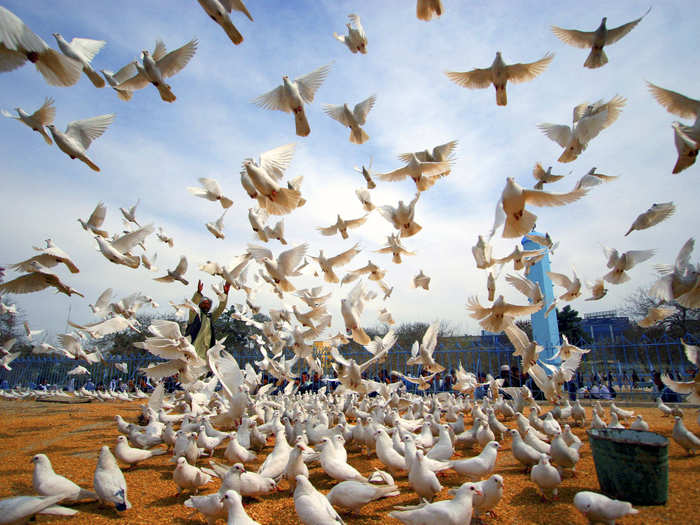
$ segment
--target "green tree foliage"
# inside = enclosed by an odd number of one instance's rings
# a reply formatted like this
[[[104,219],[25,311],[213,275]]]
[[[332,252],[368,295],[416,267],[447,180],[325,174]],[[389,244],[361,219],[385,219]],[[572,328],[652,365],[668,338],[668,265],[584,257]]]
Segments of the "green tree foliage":
[[[580,316],[578,311],[572,309],[570,305],[566,305],[562,310],[557,309],[557,317],[559,333],[567,336],[568,340],[574,344],[581,340],[587,340],[587,338],[581,327],[582,318]]]

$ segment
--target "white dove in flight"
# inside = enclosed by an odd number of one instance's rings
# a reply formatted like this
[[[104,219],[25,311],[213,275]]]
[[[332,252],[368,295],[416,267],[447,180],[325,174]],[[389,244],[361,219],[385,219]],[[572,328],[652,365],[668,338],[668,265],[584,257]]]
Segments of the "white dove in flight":
[[[85,231],[87,231],[105,238],[109,237],[108,231],[100,229],[100,228],[104,222],[106,215],[106,208],[103,202],[98,202],[98,203],[89,217],[87,221],[85,221],[79,218],[77,219]]]
[[[673,175],[679,173],[694,164],[697,158],[700,148],[700,144],[685,133],[682,124],[673,121],[672,125],[674,132],[674,143],[677,153],[677,159],[672,171]]]
[[[0,296],[7,293],[18,294],[22,294],[34,292],[42,290],[48,287],[54,287],[59,292],[70,296],[74,294],[84,297],[82,293],[78,292],[62,282],[58,276],[36,261],[32,261],[28,264],[30,272],[14,279],[0,284]]]
[[[604,280],[613,284],[620,284],[629,281],[630,277],[626,272],[638,264],[647,260],[655,254],[655,250],[634,250],[619,254],[617,250],[604,247],[603,249],[606,257],[608,258],[607,267],[611,269],[604,277]]]
[[[223,230],[224,225],[223,222],[225,216],[228,210],[224,210],[221,216],[214,222],[209,222],[205,224],[207,229],[215,238],[220,239],[224,239],[225,237]]]
[[[370,212],[374,210],[376,206],[372,203],[370,193],[366,188],[359,188],[354,191],[356,195],[362,204],[365,211]]]
[[[142,64],[136,62],[137,74],[119,85],[120,89],[132,91],[141,89],[151,83],[158,89],[161,99],[167,102],[173,102],[177,99],[172,92],[170,85],[166,83],[165,79],[175,75],[187,65],[196,52],[198,43],[197,39],[193,39],[179,48],[166,54],[166,48],[163,42],[158,40],[152,56],[147,49],[142,51]]]
[[[61,132],[52,124],[48,124],[47,126],[57,146],[72,159],[78,159],[85,163],[92,169],[99,172],[100,168],[87,156],[87,150],[93,141],[102,135],[113,121],[115,116],[114,114],[108,114],[71,122],[68,124],[65,132]]]
[[[542,163],[537,162],[534,167],[532,173],[534,177],[538,182],[535,184],[534,189],[541,190],[543,189],[544,184],[552,183],[562,179],[565,175],[555,175],[551,173],[552,166],[549,166],[546,171],[544,169],[541,164]]]
[[[219,201],[222,207],[226,209],[233,205],[233,201],[224,195],[220,185],[215,179],[201,177],[197,179],[203,187],[187,187],[187,191],[193,195],[199,197],[209,200],[213,202]]]
[[[53,123],[55,117],[56,109],[53,105],[54,101],[52,97],[47,97],[44,103],[41,107],[31,114],[26,113],[21,107],[14,108],[19,116],[14,116],[6,110],[2,109],[2,115],[6,117],[15,119],[23,123],[35,131],[41,134],[47,144],[52,145],[53,143],[43,126]]]
[[[649,209],[638,216],[630,227],[625,236],[629,235],[633,231],[647,229],[663,221],[675,213],[675,207],[672,201],[665,203],[654,203]]]
[[[452,159],[434,162],[430,161],[422,161],[414,153],[410,153],[406,165],[393,171],[376,175],[380,180],[391,181],[398,181],[403,180],[407,175],[411,178],[415,184],[418,191],[425,191],[434,185],[438,179],[450,173],[452,164]]]
[[[326,258],[322,249],[320,251],[318,256],[310,256],[310,258],[316,260],[324,275],[325,282],[336,283],[340,281],[334,271],[334,267],[342,266],[349,263],[361,250],[358,249],[358,244],[356,243],[353,247],[335,256]]]
[[[184,278],[184,274],[187,272],[188,264],[186,256],[182,255],[176,267],[172,270],[166,270],[166,275],[158,278],[154,278],[155,281],[164,282],[173,282],[176,280],[180,281],[184,285],[188,285],[189,281]]]
[[[339,233],[343,239],[348,239],[348,229],[352,229],[357,228],[366,222],[368,214],[365,215],[356,219],[345,220],[341,218],[340,214],[337,214],[337,222],[327,227],[318,227],[317,229],[323,236],[331,236]]]
[[[285,292],[291,292],[296,290],[293,284],[289,281],[288,277],[301,275],[300,271],[302,262],[308,248],[308,244],[304,243],[288,250],[282,252],[275,258],[269,249],[248,244],[248,252],[257,262],[263,264],[269,275],[277,286]]]
[[[0,5],[0,72],[12,71],[22,66],[28,61],[34,64],[49,85],[66,87],[76,84],[80,78],[82,70],[81,63],[50,48],[45,41],[35,34],[16,15]]]
[[[374,106],[376,99],[376,95],[372,95],[363,101],[355,105],[352,111],[347,103],[340,105],[323,104],[322,109],[327,115],[350,129],[351,131],[349,139],[351,143],[358,144],[362,144],[369,140],[369,136],[361,127],[366,123],[366,119],[368,114]]]
[[[600,100],[592,104],[584,103],[577,105],[573,110],[573,126],[545,123],[538,124],[538,128],[542,131],[552,140],[556,142],[565,149],[558,159],[561,163],[573,162],[587,147],[588,143],[604,129],[608,127],[617,120],[626,101],[623,97],[617,95],[606,103]]]
[[[613,44],[629,33],[649,12],[651,7],[647,12],[639,18],[615,28],[609,29],[606,27],[607,17],[603,17],[600,25],[594,32],[586,32],[578,30],[566,29],[555,26],[551,26],[553,33],[563,42],[572,46],[585,49],[591,48],[591,51],[584,63],[584,67],[592,69],[601,67],[608,62],[607,56],[603,50],[604,46]]]
[[[366,182],[367,190],[375,189],[376,184],[372,178],[371,165],[372,167],[372,160],[370,157],[370,163],[368,168],[363,165],[360,167],[355,166],[353,169],[359,173],[361,173]]]
[[[137,74],[136,63],[135,60],[130,62],[116,72],[116,73],[110,70],[101,69],[100,71],[105,78],[107,82],[114,90],[116,92],[119,99],[124,101],[128,101],[132,98],[133,92],[127,89],[119,88],[120,84],[133,77]]]
[[[358,53],[365,54],[367,53],[367,37],[361,22],[360,17],[356,14],[352,14],[348,15],[350,22],[346,23],[347,35],[340,35],[335,32],[332,34],[336,39],[347,46],[350,51],[354,54]]]
[[[446,72],[447,77],[454,82],[463,87],[477,89],[483,89],[493,85],[496,91],[497,105],[502,106],[507,105],[506,85],[508,81],[515,83],[532,80],[546,69],[552,60],[554,55],[549,53],[539,60],[531,63],[519,63],[507,65],[503,60],[499,50],[490,68],[480,69],[479,68],[466,72]]]
[[[56,245],[52,239],[46,239],[46,248],[41,248],[33,247],[34,250],[41,253],[24,261],[11,265],[10,268],[19,271],[29,272],[32,271],[31,267],[28,263],[35,261],[47,268],[52,268],[58,264],[63,263],[69,269],[71,273],[79,273],[79,269],[66,252]]]
[[[209,17],[222,27],[230,39],[235,45],[239,45],[243,40],[243,36],[233,24],[230,17],[230,13],[234,10],[244,13],[248,17],[250,21],[254,21],[251,15],[242,1],[243,0],[198,0],[200,4]]]
[[[392,262],[399,264],[402,262],[401,255],[415,255],[415,252],[409,251],[402,245],[400,234],[390,234],[387,238],[387,245],[374,252],[379,253],[392,253]]]
[[[506,238],[520,237],[530,232],[534,226],[537,216],[525,209],[525,205],[529,203],[535,206],[561,206],[575,201],[586,195],[588,189],[580,188],[567,193],[551,193],[538,190],[525,189],[515,182],[513,177],[508,177],[500,199],[497,205],[493,229],[491,235],[493,235],[498,228],[505,223],[502,236]]]
[[[407,206],[401,199],[396,208],[389,205],[385,205],[377,208],[377,211],[400,232],[401,237],[409,237],[419,232],[423,227],[414,221],[415,211],[415,207],[420,195],[419,191]]]
[[[292,143],[272,149],[261,154],[258,164],[251,158],[244,159],[241,175],[244,188],[249,191],[242,177],[245,175],[255,191],[258,205],[269,213],[275,215],[283,215],[289,213],[298,207],[301,195],[298,190],[282,187],[279,182],[292,159],[296,145]]]
[[[102,88],[105,86],[105,80],[92,67],[90,63],[94,57],[102,48],[106,43],[106,41],[83,38],[73,38],[69,44],[60,33],[52,33],[57,42],[59,48],[64,55],[77,61],[81,64],[82,70],[88,77],[95,87]]]
[[[482,306],[476,296],[470,297],[467,304],[467,308],[470,312],[471,317],[478,320],[480,325],[486,330],[496,333],[502,331],[506,327],[514,324],[515,318],[524,315],[530,315],[540,310],[543,305],[541,302],[529,305],[515,305],[506,303],[502,295],[499,295],[495,302],[489,307]]]
[[[555,285],[565,288],[566,292],[559,297],[560,300],[569,302],[579,297],[581,294],[582,283],[580,279],[577,275],[575,269],[573,269],[573,277],[571,278],[564,274],[553,272],[547,272],[547,274]]]
[[[282,77],[282,85],[254,99],[253,103],[259,107],[266,109],[282,111],[288,113],[294,113],[296,132],[298,136],[308,136],[311,130],[304,109],[304,103],[310,104],[313,100],[315,93],[324,81],[332,65],[328,64],[292,81],[286,75]]]
[[[129,251],[139,244],[149,235],[154,232],[154,226],[151,223],[132,232],[124,234],[112,240],[105,239],[100,236],[94,237],[98,244],[99,251],[110,261],[116,264],[121,264],[136,269],[140,264],[140,258],[131,254]]]
[[[425,274],[421,268],[418,274],[414,276],[411,283],[413,288],[422,288],[429,291],[429,286],[431,278]]]
[[[416,9],[416,15],[419,20],[428,21],[441,16],[444,11],[442,0],[417,0]]]

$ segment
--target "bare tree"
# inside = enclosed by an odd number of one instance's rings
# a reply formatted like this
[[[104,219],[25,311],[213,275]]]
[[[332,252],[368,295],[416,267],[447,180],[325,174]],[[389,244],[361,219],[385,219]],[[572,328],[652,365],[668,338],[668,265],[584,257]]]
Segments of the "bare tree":
[[[680,337],[688,333],[697,333],[700,329],[700,309],[693,309],[684,307],[674,301],[670,302],[661,301],[654,298],[649,295],[649,287],[639,287],[635,292],[626,298],[624,306],[619,311],[638,321],[645,318],[649,309],[664,305],[676,308],[673,314],[649,329],[652,333],[659,332],[665,332],[674,337]]]

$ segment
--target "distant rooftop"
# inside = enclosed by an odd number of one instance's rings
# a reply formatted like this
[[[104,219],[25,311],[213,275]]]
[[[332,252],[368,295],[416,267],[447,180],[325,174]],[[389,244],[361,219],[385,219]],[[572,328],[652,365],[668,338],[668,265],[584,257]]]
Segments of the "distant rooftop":
[[[584,319],[603,318],[609,318],[618,317],[618,313],[617,310],[609,310],[607,311],[593,312],[584,314]]]

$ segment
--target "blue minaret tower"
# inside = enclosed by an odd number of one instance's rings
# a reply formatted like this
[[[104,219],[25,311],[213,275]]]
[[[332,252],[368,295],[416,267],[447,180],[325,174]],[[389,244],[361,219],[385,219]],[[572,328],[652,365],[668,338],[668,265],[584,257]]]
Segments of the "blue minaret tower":
[[[546,319],[544,315],[547,308],[554,299],[553,287],[552,282],[547,274],[550,270],[549,250],[542,259],[531,267],[527,278],[532,281],[538,283],[545,299],[545,305],[543,309],[531,315],[531,320],[533,337],[536,342],[544,348],[540,355],[540,359],[548,360],[555,354],[560,343],[560,338],[557,321],[556,310],[552,311]],[[524,236],[521,242],[524,249],[529,250],[534,250],[542,248],[542,246]],[[532,234],[541,235],[540,233],[533,231]]]

